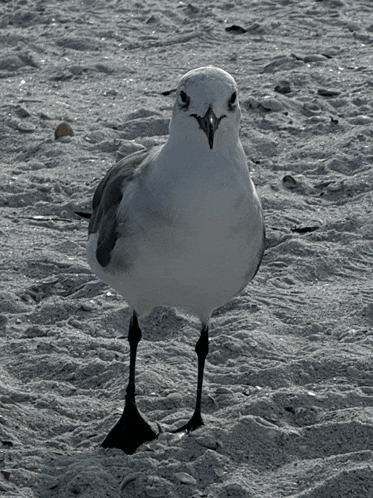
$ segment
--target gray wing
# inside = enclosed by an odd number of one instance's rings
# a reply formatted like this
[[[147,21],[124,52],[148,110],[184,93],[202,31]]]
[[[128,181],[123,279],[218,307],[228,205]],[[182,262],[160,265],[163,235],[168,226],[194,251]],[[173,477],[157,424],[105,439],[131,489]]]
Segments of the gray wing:
[[[125,184],[131,181],[156,154],[160,149],[159,145],[150,151],[147,149],[136,152],[122,159],[111,168],[99,184],[95,192],[92,205],[93,209],[89,224],[88,230],[88,234],[99,233],[96,252],[96,257],[98,262],[102,267],[106,267],[110,263],[111,257],[111,253],[116,243],[118,237],[117,226],[118,222],[117,215],[117,209],[122,199],[125,188]]]

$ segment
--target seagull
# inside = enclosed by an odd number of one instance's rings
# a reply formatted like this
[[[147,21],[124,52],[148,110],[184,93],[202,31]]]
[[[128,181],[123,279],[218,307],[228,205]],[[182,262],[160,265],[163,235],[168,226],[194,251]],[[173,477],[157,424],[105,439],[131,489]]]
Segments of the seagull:
[[[165,144],[138,151],[122,159],[109,170],[96,189],[93,199],[93,210],[89,221],[87,253],[90,266],[100,279],[108,284],[122,296],[132,310],[128,336],[130,348],[129,379],[126,392],[124,410],[120,419],[101,444],[105,448],[118,448],[131,455],[142,443],[155,439],[158,435],[145,420],[137,408],[135,397],[135,367],[138,344],[143,336],[138,320],[157,306],[175,307],[199,319],[201,325],[200,336],[195,348],[198,360],[197,392],[194,413],[188,422],[173,432],[192,431],[204,424],[201,413],[202,386],[205,362],[208,351],[209,322],[213,311],[222,306],[241,292],[257,273],[263,256],[265,235],[261,203],[251,178],[249,168],[239,136],[240,109],[236,82],[229,73],[217,67],[202,67],[188,72],[179,80],[170,126],[170,133]]]

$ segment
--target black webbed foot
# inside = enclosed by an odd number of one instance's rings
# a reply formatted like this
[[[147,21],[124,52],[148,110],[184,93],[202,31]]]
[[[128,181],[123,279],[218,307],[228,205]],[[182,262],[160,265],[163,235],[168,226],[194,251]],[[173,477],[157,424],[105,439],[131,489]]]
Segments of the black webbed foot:
[[[127,402],[123,413],[120,419],[106,437],[101,446],[105,448],[119,448],[127,454],[133,454],[139,446],[145,442],[150,441],[158,437],[158,435],[151,428],[147,422],[143,418],[134,402]]]

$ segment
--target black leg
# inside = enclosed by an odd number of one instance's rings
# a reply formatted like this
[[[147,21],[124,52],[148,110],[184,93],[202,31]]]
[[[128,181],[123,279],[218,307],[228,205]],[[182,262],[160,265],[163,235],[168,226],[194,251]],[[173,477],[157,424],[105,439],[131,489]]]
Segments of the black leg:
[[[130,346],[130,359],[129,380],[126,392],[125,405],[124,411],[120,419],[104,440],[102,444],[103,448],[113,447],[121,449],[128,454],[133,454],[142,443],[155,439],[157,435],[143,418],[138,410],[135,400],[135,370],[137,347],[142,335],[138,322],[136,313],[134,311],[130,324],[128,338]]]
[[[190,431],[194,430],[204,424],[201,414],[201,403],[202,391],[203,379],[205,360],[207,356],[209,350],[208,341],[208,324],[203,324],[199,339],[197,343],[195,348],[198,358],[198,373],[197,390],[196,403],[195,410],[190,420],[184,425],[178,429],[172,432]]]

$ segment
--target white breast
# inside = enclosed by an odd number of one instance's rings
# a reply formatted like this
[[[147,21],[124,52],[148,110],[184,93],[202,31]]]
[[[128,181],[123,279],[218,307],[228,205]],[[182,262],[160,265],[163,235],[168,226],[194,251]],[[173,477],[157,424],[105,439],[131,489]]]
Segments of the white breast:
[[[223,164],[221,156],[218,163],[210,152],[208,158],[203,158],[199,163],[189,154],[187,163],[179,159],[177,169],[173,163],[168,166],[167,157],[161,157],[162,171],[154,167],[154,175],[149,174],[145,180],[131,186],[132,191],[128,197],[124,197],[118,213],[123,216],[122,237],[117,241],[113,254],[113,261],[110,267],[104,270],[100,267],[98,275],[123,295],[126,301],[141,314],[149,312],[154,306],[161,305],[182,308],[203,319],[207,319],[213,310],[227,302],[243,288],[253,276],[260,258],[262,239],[262,218],[260,204],[247,170],[235,162],[234,154],[229,155],[229,167]],[[142,189],[142,195],[136,195],[136,189]],[[198,164],[204,164],[204,169],[198,169]]]

